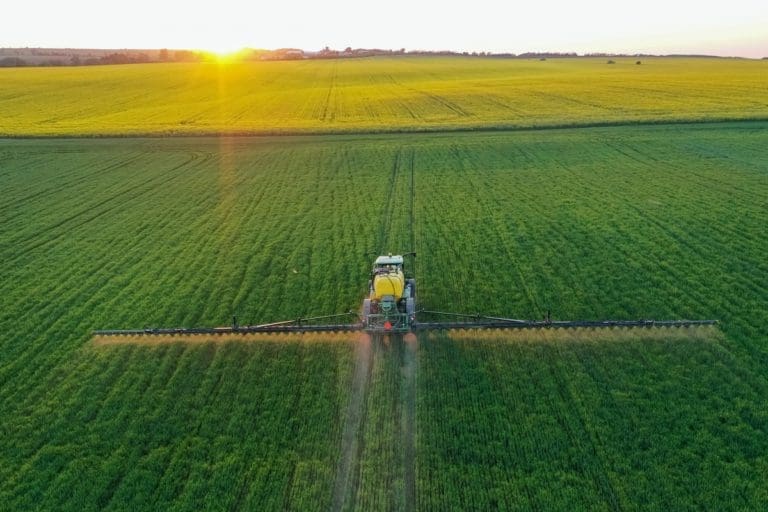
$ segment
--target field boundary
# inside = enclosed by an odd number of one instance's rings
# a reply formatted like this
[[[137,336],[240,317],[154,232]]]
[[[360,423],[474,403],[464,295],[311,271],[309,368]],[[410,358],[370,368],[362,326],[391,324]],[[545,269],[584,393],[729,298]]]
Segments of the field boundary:
[[[648,119],[560,123],[526,126],[511,124],[468,126],[404,127],[376,129],[355,129],[339,130],[333,129],[311,130],[292,129],[276,130],[213,131],[189,132],[185,131],[173,132],[144,132],[90,133],[34,134],[15,134],[0,132],[0,140],[23,140],[142,139],[205,138],[225,137],[238,138],[272,138],[295,137],[391,135],[406,134],[411,135],[513,132],[537,132],[542,131],[618,127],[642,127],[657,126],[702,125],[768,123],[768,116],[763,117],[720,117],[704,119],[670,119],[658,120]]]

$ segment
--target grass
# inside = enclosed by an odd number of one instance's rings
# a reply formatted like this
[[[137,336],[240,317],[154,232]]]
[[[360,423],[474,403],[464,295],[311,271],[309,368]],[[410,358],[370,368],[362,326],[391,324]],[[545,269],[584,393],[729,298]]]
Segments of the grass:
[[[3,262],[0,305],[0,509],[198,509],[203,508],[326,509],[331,505],[355,358],[352,342],[327,338],[186,344],[94,346],[89,331],[99,328],[228,324],[233,313],[245,324],[358,308],[372,251],[416,249],[420,299],[426,307],[540,318],[551,308],[554,318],[719,318],[721,333],[701,339],[631,339],[619,332],[614,340],[493,337],[419,339],[415,376],[403,348],[373,347],[355,494],[347,503],[370,509],[406,508],[409,469],[415,468],[416,504],[422,511],[510,506],[550,508],[755,509],[765,502],[767,319],[762,313],[768,296],[766,126],[765,122],[601,128],[504,133],[235,138],[0,140],[0,257]],[[411,424],[416,458],[410,466],[403,448]],[[415,398],[415,421],[408,420],[408,397]]]
[[[768,64],[764,61],[700,58],[644,58],[638,67],[634,58],[620,58],[610,67],[602,58],[531,60],[507,60],[470,58],[396,57],[384,58],[231,64],[175,64],[19,69],[0,69],[0,136],[228,134],[262,134],[464,130],[751,119],[768,119],[768,93],[764,86]]]

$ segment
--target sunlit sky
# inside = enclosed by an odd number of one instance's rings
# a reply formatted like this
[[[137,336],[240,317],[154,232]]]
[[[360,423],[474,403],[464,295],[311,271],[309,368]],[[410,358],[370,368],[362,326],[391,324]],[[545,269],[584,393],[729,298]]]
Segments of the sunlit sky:
[[[359,0],[316,0],[312,2],[215,0],[210,2],[189,0],[136,0],[116,2],[109,0],[9,0],[0,7],[0,47],[149,48],[188,48],[227,51],[242,47],[261,48],[295,47],[310,50],[324,48],[372,48],[512,52],[535,51],[637,53],[696,53],[727,56],[768,57],[768,0],[689,1],[667,0],[588,0],[576,1],[528,0],[523,2],[482,0],[455,2],[440,0],[390,0],[371,3]]]

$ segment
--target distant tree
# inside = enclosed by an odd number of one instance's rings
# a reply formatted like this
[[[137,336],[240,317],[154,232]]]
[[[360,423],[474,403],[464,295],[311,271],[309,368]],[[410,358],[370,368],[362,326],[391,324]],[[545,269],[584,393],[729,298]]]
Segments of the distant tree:
[[[115,53],[117,52],[102,56],[99,60],[103,64],[126,64],[130,62],[128,56],[122,53]]]
[[[165,48],[164,48],[159,51],[159,60],[164,62],[168,60],[169,58],[168,50]]]
[[[641,61],[639,60],[634,64],[639,65],[641,65]]]
[[[74,66],[78,66],[81,65],[81,60],[79,56],[77,55],[73,55],[70,60],[70,65]]]
[[[7,57],[0,60],[0,67],[22,67],[27,66],[27,62],[21,58],[15,57]]]
[[[176,61],[183,62],[196,61],[200,60],[199,56],[194,52],[187,50],[178,50],[174,52],[174,60]]]

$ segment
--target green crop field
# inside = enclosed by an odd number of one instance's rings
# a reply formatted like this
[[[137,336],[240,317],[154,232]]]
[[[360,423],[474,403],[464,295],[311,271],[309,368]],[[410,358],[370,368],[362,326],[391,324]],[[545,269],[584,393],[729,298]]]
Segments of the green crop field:
[[[51,135],[231,134],[318,133],[482,129],[713,120],[768,119],[768,61],[701,58],[643,58],[638,66],[635,58],[618,58],[610,66],[603,58],[546,60],[413,57],[226,64],[170,64],[22,69],[0,69],[0,136]]]
[[[329,510],[489,510],[760,510],[768,500],[768,230],[768,123],[740,122],[496,132],[260,137],[0,140],[0,510]],[[90,330],[121,327],[223,325],[236,313],[242,324],[359,309],[373,251],[415,250],[420,303],[427,307],[541,319],[550,309],[554,318],[717,318],[719,327],[689,331],[435,333],[386,342],[338,334],[237,342],[96,345]],[[60,118],[50,128],[75,133],[142,128],[139,112],[147,114],[149,131],[164,131],[177,117],[163,115],[158,95],[149,94],[158,111],[115,108],[108,121],[106,93],[83,106],[78,121],[63,106],[44,115]],[[709,85],[734,92],[714,101],[735,102],[712,116],[753,116],[766,104],[745,82]],[[77,82],[87,73],[111,73],[95,69],[24,70],[12,76],[23,82],[57,72]],[[2,125],[8,133],[40,133],[39,108],[23,123]],[[527,62],[499,66],[557,66],[565,74],[571,63]],[[0,102],[4,120],[24,102]],[[559,121],[555,107],[542,113],[542,123]],[[140,87],[131,81],[118,91],[127,98]],[[402,61],[422,74],[429,61]],[[155,73],[138,65],[115,73]],[[678,117],[704,115],[700,104]],[[719,61],[715,65],[752,66],[758,63]],[[651,74],[651,62],[630,71]],[[337,63],[348,71],[365,63]]]

